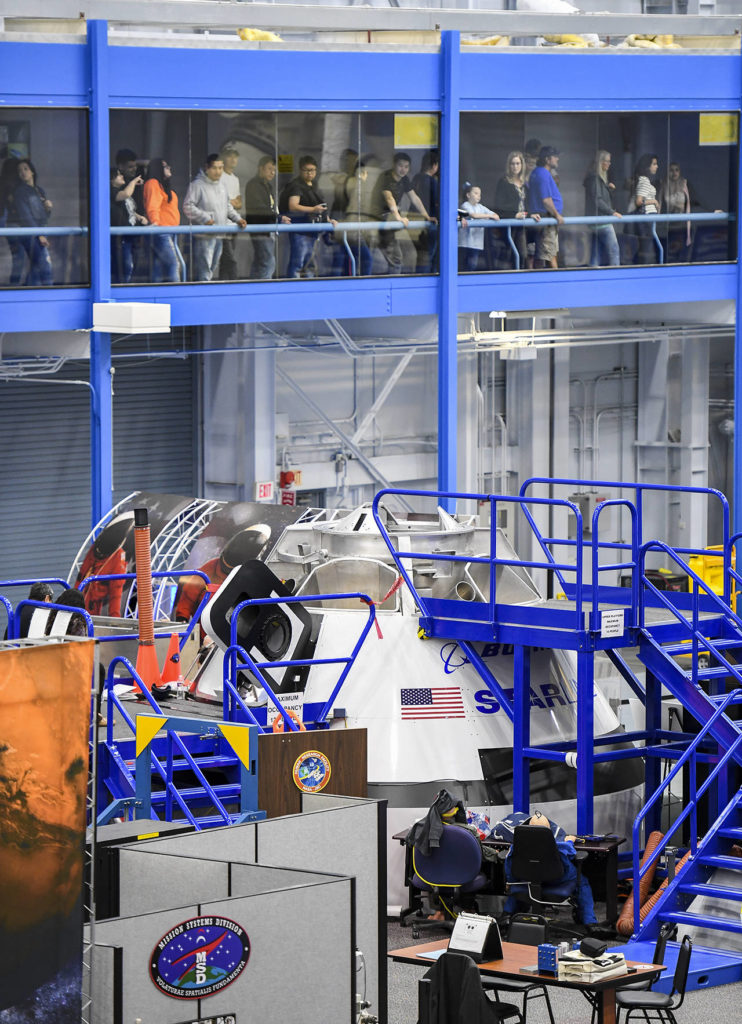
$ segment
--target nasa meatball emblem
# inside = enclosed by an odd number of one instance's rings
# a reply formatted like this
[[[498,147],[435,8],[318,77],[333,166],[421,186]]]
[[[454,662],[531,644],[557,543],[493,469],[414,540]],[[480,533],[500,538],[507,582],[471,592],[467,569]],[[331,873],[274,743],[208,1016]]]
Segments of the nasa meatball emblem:
[[[150,975],[156,986],[167,996],[183,999],[202,999],[224,989],[233,982],[246,966],[250,953],[250,944],[246,931],[238,924],[226,918],[209,916],[190,919],[178,925],[162,937],[155,947],[150,958]]]
[[[321,791],[328,784],[331,774],[331,764],[326,755],[316,750],[309,750],[301,754],[296,760],[293,767],[293,776],[296,786],[303,792],[312,793]]]

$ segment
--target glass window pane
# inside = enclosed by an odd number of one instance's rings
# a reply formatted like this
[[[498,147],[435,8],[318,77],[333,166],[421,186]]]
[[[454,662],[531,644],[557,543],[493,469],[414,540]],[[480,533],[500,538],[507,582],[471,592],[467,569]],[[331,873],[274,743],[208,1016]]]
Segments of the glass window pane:
[[[0,235],[5,239],[0,248],[0,285],[8,287],[41,287],[89,284],[88,229],[88,207],[87,111],[71,109],[4,108],[0,113]]]

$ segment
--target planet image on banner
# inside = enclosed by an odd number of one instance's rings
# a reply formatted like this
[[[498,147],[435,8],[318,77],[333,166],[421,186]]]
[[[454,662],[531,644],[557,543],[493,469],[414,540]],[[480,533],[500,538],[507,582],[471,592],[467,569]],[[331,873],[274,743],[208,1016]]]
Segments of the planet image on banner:
[[[301,754],[296,760],[293,767],[293,777],[296,785],[301,791],[309,793],[318,792],[325,788],[330,779],[331,773],[331,767],[329,759],[322,752],[315,750],[310,750]]]

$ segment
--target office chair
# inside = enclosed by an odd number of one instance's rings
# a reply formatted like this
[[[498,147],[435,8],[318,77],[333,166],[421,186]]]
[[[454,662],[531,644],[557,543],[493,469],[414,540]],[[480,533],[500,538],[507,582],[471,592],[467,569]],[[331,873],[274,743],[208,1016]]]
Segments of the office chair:
[[[421,1024],[470,1024],[471,1020],[482,1024],[498,1024],[515,1017],[519,1024],[523,1024],[520,1012],[514,1004],[493,1002],[487,998],[482,983],[482,977],[476,964],[470,957],[459,953],[446,952],[437,960],[418,984],[419,1018]]]
[[[510,856],[510,872],[512,880],[507,883],[507,891],[521,901],[539,907],[571,907],[573,916],[577,920],[576,891],[580,880],[581,862],[586,856],[586,851],[577,851],[575,855],[577,874],[575,878],[563,881],[565,868],[556,840],[550,829],[531,825],[520,825],[515,827],[512,849]]]
[[[677,925],[666,921],[660,928],[653,956],[652,964],[664,965],[666,946],[669,939],[677,934]],[[649,991],[659,976],[659,972],[655,977],[632,983],[621,988],[621,993]],[[583,996],[591,1003],[593,1009],[591,1017],[591,1024],[594,1024],[597,1012],[598,1005],[595,993],[582,989]]]
[[[617,1009],[616,1020],[619,1024],[621,1010],[625,1010],[624,1024],[628,1024],[631,1014],[640,1013],[646,1021],[655,1020],[664,1024],[678,1024],[674,1012],[683,1004],[692,950],[692,941],[688,935],[683,937],[679,950],[673,981],[673,988],[669,995],[661,992],[618,989],[616,996],[616,1005]]]
[[[410,890],[410,905],[413,906],[413,891],[418,893],[417,907],[409,914],[405,915],[401,922],[404,926],[413,917],[412,938],[419,938],[419,929],[425,927],[443,927],[450,931],[453,926],[453,903],[461,894],[473,894],[481,890],[487,884],[487,877],[481,872],[482,856],[479,840],[471,831],[457,824],[444,824],[439,846],[431,849],[430,855],[425,855],[419,850],[413,848],[412,855],[413,874],[409,880]],[[441,904],[449,917],[448,921],[430,921],[425,918],[437,908],[432,906],[429,898],[432,893]]]
[[[524,995],[521,1013],[523,1024],[526,1024],[528,1000],[544,997],[551,1024],[556,1024],[547,987],[541,983],[527,980],[510,979],[494,982],[484,981],[485,990],[494,992],[499,1002],[498,993],[504,992]],[[508,942],[536,946],[547,941],[547,922],[545,918],[535,915],[518,914],[511,917],[510,926],[507,938]]]

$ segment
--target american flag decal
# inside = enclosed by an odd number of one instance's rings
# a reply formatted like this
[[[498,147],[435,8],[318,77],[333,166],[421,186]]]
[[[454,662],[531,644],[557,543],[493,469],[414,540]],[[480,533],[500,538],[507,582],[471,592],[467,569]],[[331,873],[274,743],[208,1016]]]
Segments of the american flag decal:
[[[465,718],[465,714],[460,687],[424,687],[401,689],[401,714],[402,720],[427,719]]]

